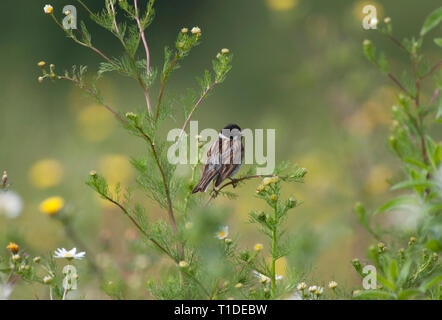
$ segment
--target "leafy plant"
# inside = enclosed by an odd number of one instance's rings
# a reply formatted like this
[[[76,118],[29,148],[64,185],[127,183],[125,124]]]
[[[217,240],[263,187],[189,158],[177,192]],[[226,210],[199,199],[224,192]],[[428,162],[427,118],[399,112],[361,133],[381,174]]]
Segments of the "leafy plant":
[[[65,29],[53,12],[52,7],[46,11],[60,28],[76,43],[90,49],[102,58],[94,81],[88,82],[86,66],[73,67],[72,71],[58,74],[52,64],[47,67],[45,62],[41,62],[42,74],[39,78],[40,83],[46,79],[69,81],[84,91],[111,112],[124,128],[134,136],[142,139],[147,147],[146,155],[139,159],[132,159],[131,163],[138,173],[136,180],[138,188],[164,211],[167,221],[161,219],[150,221],[146,210],[134,201],[134,190],[122,188],[119,184],[111,188],[105,178],[95,171],[91,171],[87,183],[94,191],[121,211],[141,233],[144,247],[155,248],[157,253],[173,262],[158,279],[147,282],[147,288],[153,297],[161,299],[209,299],[233,297],[250,298],[278,298],[294,289],[294,279],[282,281],[276,274],[275,261],[285,255],[287,248],[280,241],[283,235],[282,226],[289,210],[300,203],[292,198],[286,201],[279,200],[282,182],[302,182],[306,169],[296,167],[289,169],[288,163],[281,166],[270,176],[255,175],[253,167],[245,174],[214,189],[205,202],[201,197],[190,195],[197,182],[198,164],[191,165],[192,173],[190,181],[176,174],[176,166],[168,161],[167,154],[169,147],[176,148],[185,135],[186,130],[194,114],[215,87],[223,82],[231,68],[232,54],[224,47],[212,61],[212,69],[205,71],[199,80],[200,88],[197,94],[187,94],[179,101],[184,101],[184,117],[181,132],[176,142],[172,145],[159,134],[169,121],[177,117],[171,101],[165,98],[167,94],[166,86],[172,73],[177,70],[184,59],[200,43],[202,32],[200,28],[182,28],[179,32],[173,46],[164,48],[164,64],[159,71],[151,66],[149,47],[145,32],[155,16],[154,0],[150,0],[143,10],[136,1],[105,0],[105,8],[96,14],[82,1],[77,0],[93,21],[114,35],[119,41],[124,51],[123,57],[111,58],[95,46],[93,39],[84,22],[80,22],[80,28],[76,30]],[[221,216],[209,203],[220,195],[235,198],[235,194],[224,189],[254,178],[272,179],[270,184],[264,180],[265,187],[256,194],[272,207],[272,216],[264,220],[255,213],[250,213],[251,221],[259,223],[265,235],[271,237],[271,262],[260,261],[258,256],[263,246],[256,246],[253,255],[247,249],[239,250],[235,240],[228,237],[228,229],[214,237],[222,224]],[[96,82],[110,72],[115,72],[135,80],[144,94],[145,107],[137,111],[122,113],[107,104],[98,89]],[[122,298],[123,290],[104,279],[102,289],[112,298]],[[156,99],[152,99],[153,85],[157,83],[159,78],[159,89]],[[120,21],[121,12],[125,17],[124,23]],[[138,51],[143,52],[144,57],[138,58]]]
[[[391,189],[403,191],[401,195],[392,199],[373,212],[368,212],[361,203],[357,203],[355,210],[361,224],[379,243],[369,247],[369,264],[375,265],[378,288],[371,290],[356,290],[354,297],[360,299],[403,299],[416,298],[441,299],[442,268],[438,258],[442,247],[441,219],[442,199],[441,170],[442,153],[441,144],[435,141],[430,134],[431,125],[438,125],[442,111],[442,99],[440,95],[442,88],[442,72],[440,68],[442,60],[430,65],[421,51],[425,36],[442,21],[442,7],[432,12],[425,21],[418,37],[406,38],[400,41],[393,36],[391,18],[385,18],[384,23],[379,30],[409,57],[413,75],[404,74],[401,80],[393,74],[384,53],[378,53],[371,40],[364,40],[363,47],[365,56],[393,81],[400,91],[397,97],[397,104],[392,107],[393,122],[389,142],[392,150],[400,161],[406,178],[402,181],[394,184]],[[405,217],[400,220],[405,221],[411,214],[414,218],[414,223],[410,225],[399,224],[387,229],[383,229],[373,226],[373,219],[376,215],[397,212]],[[352,263],[356,270],[363,278],[367,276],[359,260],[355,259]],[[433,86],[427,94],[431,77],[433,77]],[[433,40],[440,47],[440,38]]]

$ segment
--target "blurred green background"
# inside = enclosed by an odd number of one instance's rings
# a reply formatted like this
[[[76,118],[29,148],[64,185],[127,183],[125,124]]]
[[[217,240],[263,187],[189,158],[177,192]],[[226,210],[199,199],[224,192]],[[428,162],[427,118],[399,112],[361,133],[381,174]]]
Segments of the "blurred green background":
[[[169,92],[179,94],[189,87],[198,87],[195,77],[211,66],[211,60],[221,48],[228,47],[234,54],[233,68],[227,79],[204,103],[194,116],[200,127],[222,128],[226,123],[237,122],[243,128],[276,128],[276,162],[289,160],[309,169],[305,184],[284,191],[305,202],[289,219],[290,229],[297,241],[296,250],[280,263],[296,267],[300,272],[307,271],[321,281],[335,280],[350,289],[360,283],[349,262],[354,257],[363,257],[370,239],[358,225],[352,209],[356,201],[363,201],[370,208],[375,208],[391,195],[388,182],[398,180],[401,172],[386,143],[396,88],[364,59],[361,42],[368,37],[385,51],[395,72],[400,75],[406,66],[406,57],[392,44],[374,31],[362,29],[362,7],[367,4],[376,5],[379,21],[390,15],[397,38],[417,34],[426,16],[441,3],[437,0],[367,1],[247,0],[162,0],[156,4],[157,16],[147,33],[153,67],[162,68],[164,45],[173,45],[177,32],[183,27],[200,26],[204,40],[184,62],[168,84]],[[75,216],[75,226],[83,241],[98,252],[106,243],[108,254],[97,257],[98,263],[112,263],[122,267],[136,258],[122,239],[123,234],[127,241],[134,237],[134,231],[127,221],[95,196],[84,183],[91,168],[99,171],[113,184],[120,181],[126,186],[134,185],[134,173],[127,160],[143,153],[143,143],[129,136],[106,111],[69,83],[38,82],[40,60],[55,64],[59,72],[74,65],[88,65],[91,72],[96,71],[99,57],[68,39],[42,11],[46,1],[3,1],[1,17],[0,65],[3,75],[0,79],[0,169],[8,171],[13,190],[23,198],[24,210],[17,219],[9,219],[0,214],[0,238],[2,249],[12,237],[22,238],[29,250],[40,254],[71,245],[58,222],[38,212],[38,203],[51,195],[65,198],[67,209]],[[231,212],[228,223],[231,233],[238,235],[241,245],[248,246],[264,240],[247,221],[248,212],[261,206],[252,196],[258,181],[251,181],[239,189],[239,200],[216,199],[218,203],[228,207]],[[131,111],[143,106],[143,95],[134,81],[111,74],[98,82],[106,102],[121,111]],[[117,39],[89,21],[84,11],[77,6],[79,20],[86,20],[94,44],[110,56],[120,56],[122,52]],[[125,271],[122,275],[137,289],[146,279],[146,273]],[[423,48],[430,60],[438,58],[437,47],[428,39]],[[56,0],[52,3],[56,15],[61,17],[62,6],[76,2]],[[91,284],[89,290],[81,293],[88,298],[104,298]],[[15,290],[11,298],[34,298],[27,290]],[[102,1],[84,1],[93,9],[102,8]],[[147,271],[151,258],[141,257],[144,266]],[[149,211],[154,217],[160,211],[156,206]],[[176,124],[170,126],[180,127],[182,122],[178,112]],[[151,202],[141,199],[148,207]],[[379,223],[388,223],[384,217]]]

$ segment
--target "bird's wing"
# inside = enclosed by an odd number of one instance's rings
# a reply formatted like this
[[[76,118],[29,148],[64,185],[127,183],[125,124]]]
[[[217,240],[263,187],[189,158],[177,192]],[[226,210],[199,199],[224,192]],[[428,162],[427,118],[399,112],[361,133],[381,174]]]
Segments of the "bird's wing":
[[[200,181],[196,187],[194,188],[193,193],[200,191],[205,191],[210,183],[217,175],[221,165],[220,146],[222,145],[221,140],[223,139],[216,139],[214,143],[210,147],[207,153],[206,159],[204,164]]]
[[[216,181],[215,186],[219,186],[224,180],[231,176],[238,167],[241,166],[244,155],[244,148],[241,139],[237,140],[238,141],[232,140],[223,140],[223,151],[221,157],[221,165],[218,176]]]

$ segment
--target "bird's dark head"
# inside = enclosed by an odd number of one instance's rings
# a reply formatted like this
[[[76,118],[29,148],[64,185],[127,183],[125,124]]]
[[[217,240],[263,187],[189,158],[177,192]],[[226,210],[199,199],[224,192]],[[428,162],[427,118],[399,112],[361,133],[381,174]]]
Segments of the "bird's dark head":
[[[226,125],[223,129],[224,130],[229,130],[231,131],[235,129],[241,131],[241,128],[236,124],[230,124]]]
[[[241,136],[241,128],[236,124],[227,124],[219,133],[226,137],[230,137]]]

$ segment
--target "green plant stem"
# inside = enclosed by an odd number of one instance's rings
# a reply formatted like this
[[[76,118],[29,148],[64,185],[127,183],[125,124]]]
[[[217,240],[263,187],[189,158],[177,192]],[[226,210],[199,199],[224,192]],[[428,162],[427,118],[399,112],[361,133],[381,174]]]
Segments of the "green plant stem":
[[[77,235],[73,228],[72,227],[67,221],[63,219],[59,219],[63,225],[67,236],[76,244],[85,251],[87,252],[86,258],[91,266],[93,271],[101,278],[102,274],[101,270],[95,262],[93,258],[91,258],[95,256],[91,250],[84,243]]]
[[[211,85],[206,88],[196,103],[187,117],[185,121],[178,137],[177,140],[173,146],[174,150],[172,151],[175,152],[178,147],[181,140],[190,121],[195,111],[205,98],[208,94],[218,83],[217,81],[214,81]]]
[[[146,55],[146,79],[148,78],[150,71],[150,54],[149,50],[145,36],[144,30],[144,26],[141,25],[141,22],[139,18],[138,5],[138,1],[134,0],[134,4],[136,15],[135,14],[135,19],[137,23],[142,41],[143,43]],[[152,115],[152,110],[150,102],[149,93],[148,83],[145,84],[144,92],[149,115]],[[150,13],[148,11],[147,15],[148,17]]]
[[[217,195],[221,190],[230,185],[235,185],[239,182],[246,180],[248,180],[258,178],[272,177],[276,176],[271,174],[269,175],[254,175],[242,177],[237,179],[233,179],[232,181],[227,182],[218,188],[215,188],[214,191],[207,200],[205,204],[206,207],[211,201],[217,197]]]
[[[180,56],[180,53],[177,53],[176,55],[165,72],[164,71],[164,76],[163,76],[160,90],[158,98],[158,102],[157,106],[156,111],[155,121],[158,121],[159,116],[159,112],[162,100],[166,82],[168,77],[168,75],[173,67],[176,63]]]
[[[274,209],[274,222],[273,220],[274,225],[272,231],[272,252],[271,273],[271,295],[273,299],[275,297],[276,281],[276,252],[277,232],[277,228],[276,224],[277,220],[277,202],[275,202]]]
[[[91,16],[95,17],[95,14],[80,0],[76,0]]]

